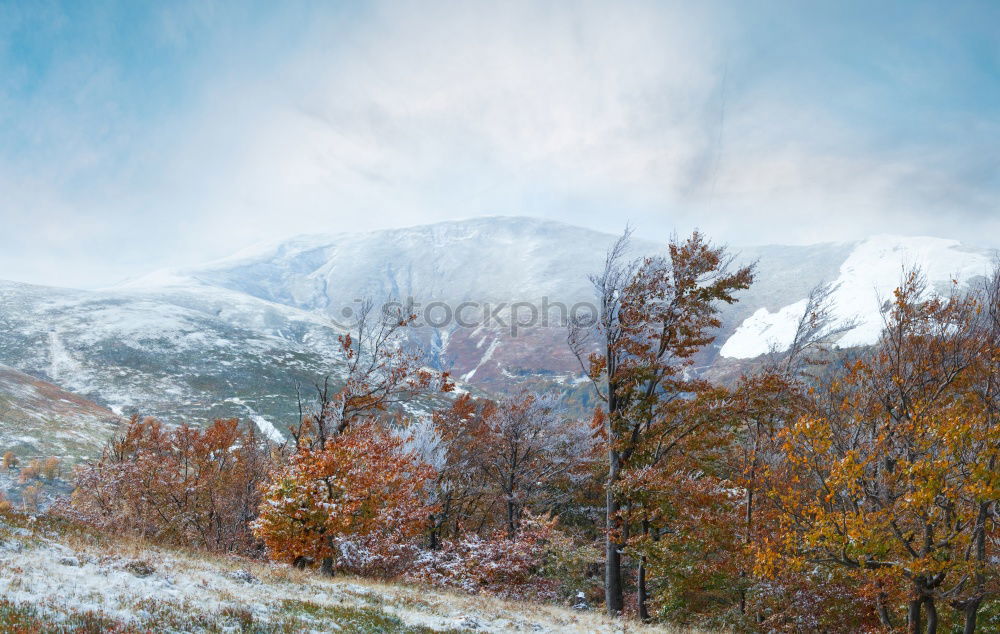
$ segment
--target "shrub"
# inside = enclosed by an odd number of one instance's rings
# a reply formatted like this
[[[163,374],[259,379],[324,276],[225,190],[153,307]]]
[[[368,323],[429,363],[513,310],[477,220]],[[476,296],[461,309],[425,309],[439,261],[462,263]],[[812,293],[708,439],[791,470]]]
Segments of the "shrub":
[[[60,469],[61,465],[58,457],[53,456],[45,459],[40,466],[40,474],[47,479],[52,480],[56,479],[60,474]]]
[[[274,463],[266,441],[257,436],[252,426],[241,426],[237,420],[217,420],[205,430],[184,426],[166,430],[158,420],[133,418],[122,433],[109,443],[99,461],[80,467],[75,474],[75,489],[68,505],[59,511],[103,530],[129,532],[166,543],[198,546],[214,552],[237,552],[250,555],[260,554],[260,543],[251,535],[250,524],[255,518],[260,499],[259,487]]]
[[[19,474],[19,482],[24,484],[40,477],[40,475],[42,468],[41,462],[37,459],[33,459],[29,464],[21,468]]]
[[[488,538],[471,535],[455,540],[444,541],[440,549],[422,553],[409,576],[415,580],[439,586],[453,587],[474,593],[483,591],[509,598],[527,599],[556,598],[558,589],[558,580],[543,575],[557,548],[568,546],[568,542],[555,528],[556,520],[544,520],[526,513],[522,520],[521,529],[515,539],[510,539],[505,531],[498,531]]]
[[[41,498],[42,488],[41,483],[36,483],[26,487],[21,493],[22,500],[22,504],[25,510],[34,511],[39,509],[39,502]]]

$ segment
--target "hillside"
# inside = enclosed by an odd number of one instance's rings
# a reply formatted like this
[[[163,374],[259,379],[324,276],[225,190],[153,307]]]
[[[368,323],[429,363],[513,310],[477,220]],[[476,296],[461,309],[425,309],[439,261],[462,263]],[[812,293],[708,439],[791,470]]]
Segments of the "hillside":
[[[0,364],[0,445],[4,451],[11,450],[20,456],[60,456],[72,459],[91,457],[98,453],[105,439],[111,435],[121,420],[111,411],[78,395],[66,391],[52,384]]]
[[[0,282],[0,362],[94,401],[121,415],[154,415],[175,423],[186,421],[201,423],[217,417],[252,418],[271,436],[297,418],[297,386],[306,399],[312,398],[313,384],[330,374],[335,381],[344,373],[338,365],[337,336],[343,332],[319,314],[277,304],[225,289],[194,286],[153,290],[82,291]]]
[[[481,596],[455,594],[416,586],[384,584],[359,578],[330,579],[282,565],[169,550],[83,533],[47,519],[0,514],[0,630],[41,632],[88,631],[144,632],[151,631],[331,632],[379,633],[482,632],[625,632],[682,632],[671,628],[646,627],[630,622],[613,622],[595,611],[581,611],[549,605],[512,602]]]

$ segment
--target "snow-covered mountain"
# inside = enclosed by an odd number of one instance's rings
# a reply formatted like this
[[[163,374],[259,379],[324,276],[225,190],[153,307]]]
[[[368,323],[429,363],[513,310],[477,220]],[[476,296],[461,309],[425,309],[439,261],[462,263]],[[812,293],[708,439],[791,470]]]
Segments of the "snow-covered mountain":
[[[163,417],[173,422],[203,422],[215,417],[261,417],[283,428],[296,417],[296,384],[303,385],[307,398],[309,386],[327,374],[340,375],[332,349],[340,332],[319,315],[224,289],[195,286],[164,288],[153,291],[127,290],[92,292],[0,282],[0,362],[96,401],[122,414],[138,413]]]
[[[212,287],[243,293],[259,299],[325,315],[349,328],[362,298],[373,298],[378,304],[390,298],[415,301],[414,311],[422,319],[438,325],[452,312],[452,319],[436,328],[414,328],[410,332],[413,343],[423,349],[432,363],[461,379],[499,390],[527,374],[571,373],[578,367],[565,345],[565,330],[560,324],[560,304],[568,310],[576,303],[591,301],[592,294],[588,276],[599,266],[611,236],[571,225],[526,218],[485,218],[366,233],[305,236],[249,250],[206,265],[183,270],[159,271],[123,285],[122,289],[156,292],[166,288]],[[516,337],[511,336],[511,306],[520,302],[539,307],[550,304],[548,328],[522,328]],[[464,302],[470,302],[459,316],[474,327],[461,327],[453,313]],[[522,306],[514,316],[527,320],[531,309]],[[639,243],[650,252],[655,245]]]
[[[601,260],[611,237],[607,234],[566,224],[521,217],[492,217],[373,232],[300,236],[289,240],[241,251],[233,256],[188,269],[159,271],[123,284],[121,288],[159,288],[196,283],[238,291],[273,302],[309,310],[341,308],[363,297],[453,301],[515,301],[557,297],[575,299],[589,298],[591,294],[587,277]],[[649,250],[654,245],[639,243]]]
[[[882,235],[854,244],[834,276],[825,277],[821,281],[832,283],[834,287],[831,299],[834,317],[843,323],[853,320],[856,325],[837,342],[842,347],[869,345],[876,341],[882,328],[882,308],[900,282],[905,269],[917,267],[923,272],[932,288],[944,292],[953,282],[965,287],[988,273],[993,265],[995,255],[992,251],[963,247],[958,241],[927,237],[907,237]],[[766,305],[759,308],[730,334],[719,352],[723,357],[750,358],[766,353],[771,349],[784,350],[791,344],[797,324],[805,309],[807,298],[803,296],[776,309]]]
[[[566,346],[559,308],[594,302],[588,275],[599,270],[612,235],[569,225],[533,219],[498,217],[444,223],[371,233],[305,236],[246,251],[202,266],[153,273],[109,290],[81,291],[0,282],[0,362],[124,413],[138,411],[174,420],[204,421],[217,416],[255,417],[266,429],[268,421],[281,429],[296,416],[296,384],[307,386],[327,375],[340,376],[333,352],[337,335],[353,323],[359,299],[413,298],[419,318],[443,324],[411,329],[411,343],[426,352],[428,362],[477,387],[497,391],[531,383],[558,384],[581,400],[589,394],[579,379],[579,367]],[[700,367],[712,366],[722,357],[745,359],[788,344],[791,327],[801,314],[808,292],[821,281],[837,283],[836,310],[844,318],[856,317],[860,325],[842,340],[842,346],[873,343],[878,331],[880,303],[898,283],[904,265],[921,265],[934,285],[969,284],[991,268],[993,252],[942,239],[881,236],[858,242],[794,246],[736,247],[740,262],[757,261],[757,280],[736,305],[725,307],[717,344],[697,361]],[[511,329],[511,307],[521,302],[521,318],[548,304],[549,322]],[[636,239],[635,255],[662,253],[666,246]],[[464,301],[473,307],[454,317]]]
[[[469,300],[494,307],[527,301],[541,310],[543,300],[568,307],[594,300],[588,276],[599,269],[612,235],[564,224],[528,218],[493,217],[366,233],[304,236],[251,250],[199,267],[155,273],[126,285],[133,288],[199,284],[245,293],[268,301],[328,315],[343,322],[360,298],[415,298],[418,308],[444,301],[452,309]],[[723,309],[724,325],[715,349],[701,362],[710,364],[716,357],[749,358],[787,346],[810,289],[822,282],[835,283],[837,315],[845,319],[857,318],[858,326],[843,338],[842,346],[871,344],[878,335],[881,301],[898,284],[904,266],[919,265],[935,285],[947,284],[953,278],[964,284],[989,271],[993,257],[990,251],[965,247],[956,241],[925,237],[877,236],[864,241],[796,246],[735,247],[740,262],[758,262],[757,280],[736,305]],[[521,328],[518,337],[511,336],[509,311],[504,322],[463,327],[452,321],[438,328],[415,331],[414,339],[444,368],[469,381],[496,389],[534,374],[572,375],[579,367],[564,345],[565,333],[562,327]],[[662,253],[665,246],[637,238],[633,243],[635,255]],[[558,310],[548,312],[552,322],[558,321]],[[440,310],[427,317],[444,316]],[[530,318],[530,308],[520,314]]]

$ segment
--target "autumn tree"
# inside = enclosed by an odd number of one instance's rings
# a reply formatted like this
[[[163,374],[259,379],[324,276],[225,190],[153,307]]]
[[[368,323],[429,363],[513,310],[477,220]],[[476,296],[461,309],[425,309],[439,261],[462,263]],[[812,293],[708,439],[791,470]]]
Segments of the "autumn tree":
[[[346,374],[342,387],[334,390],[328,378],[317,386],[318,407],[312,412],[305,412],[301,403],[299,419],[290,431],[298,448],[323,449],[327,440],[343,432],[353,422],[387,414],[393,407],[430,392],[450,392],[454,387],[447,374],[428,370],[417,355],[406,351],[403,345],[405,329],[411,325],[416,317],[399,304],[389,303],[377,311],[372,300],[366,300],[359,306],[357,325],[353,330],[338,337],[340,358]]]
[[[345,558],[344,546],[363,546],[367,557],[393,562],[396,548],[424,530],[433,508],[427,502],[427,484],[434,476],[434,470],[403,448],[403,440],[374,421],[355,422],[350,428],[327,440],[322,448],[301,448],[265,487],[260,516],[254,525],[254,531],[266,544],[271,558],[299,565],[319,561],[325,574],[333,574],[337,567],[350,564]]]
[[[972,634],[976,629],[980,609],[986,599],[996,595],[998,588],[998,573],[992,559],[998,542],[997,527],[1000,488],[997,473],[1000,467],[998,463],[996,431],[1000,426],[1000,261],[981,286],[979,310],[977,316],[978,327],[972,335],[979,338],[982,346],[975,360],[970,392],[978,416],[967,418],[964,422],[969,428],[971,442],[959,450],[966,454],[961,458],[974,482],[965,492],[966,502],[975,508],[975,518],[972,528],[971,544],[964,557],[972,563],[972,574],[957,585],[960,591],[951,599],[951,604],[963,613],[963,634]]]
[[[430,518],[430,549],[437,549],[445,539],[456,539],[466,532],[483,534],[492,528],[500,501],[489,492],[489,477],[481,467],[480,452],[484,449],[479,442],[485,418],[491,415],[496,406],[492,400],[474,397],[464,392],[447,406],[435,410],[432,415],[433,431],[441,457],[436,463],[437,473],[433,488],[438,507]]]
[[[418,356],[404,350],[404,332],[416,317],[399,304],[389,303],[376,312],[373,301],[367,300],[359,307],[355,329],[338,337],[340,358],[346,374],[342,387],[334,390],[328,377],[317,389],[318,407],[307,413],[300,402],[299,422],[290,429],[295,447],[288,466],[266,487],[269,497],[289,487],[295,491],[294,503],[300,506],[275,508],[273,496],[263,507],[257,530],[275,556],[301,564],[308,560],[319,560],[324,573],[332,574],[338,565],[337,540],[352,538],[357,544],[376,534],[369,520],[398,518],[401,522],[394,528],[386,527],[389,537],[370,547],[377,549],[407,537],[412,526],[422,526],[434,507],[426,504],[421,491],[433,470],[402,448],[402,434],[408,422],[395,408],[421,395],[453,390],[447,374],[427,370]],[[361,478],[366,461],[384,465],[386,469],[412,464],[413,468],[385,475],[386,481]],[[374,514],[364,522],[324,516],[323,509],[329,510],[335,498],[354,514]],[[372,496],[382,486],[384,507],[371,506],[380,501]],[[418,511],[425,514],[418,523],[411,513]],[[386,494],[388,487],[398,487],[399,494]],[[369,459],[363,455],[368,449],[374,452]],[[342,460],[352,461],[353,465],[337,464]]]
[[[760,498],[765,491],[764,470],[780,458],[778,434],[810,409],[809,390],[814,388],[832,361],[833,349],[839,339],[857,325],[857,318],[840,318],[835,313],[832,298],[838,286],[820,283],[810,291],[787,348],[771,350],[756,367],[743,374],[732,389],[728,405],[732,434],[722,444],[728,444],[723,475],[728,482],[726,488],[734,485],[743,491],[739,516],[741,547],[734,548],[728,558],[738,559],[738,610],[741,615],[747,612],[747,592],[756,582],[752,577],[753,548],[762,536],[774,530],[773,517],[761,517],[770,510],[762,505]]]
[[[270,448],[253,426],[240,424],[236,419],[216,420],[206,430],[184,425],[170,429],[155,419],[134,416],[121,432],[108,441],[100,459],[77,468],[70,505],[62,511],[102,529],[128,532],[172,544],[197,545],[210,551],[255,554],[258,544],[251,534],[249,524],[256,516],[260,498],[259,489],[273,465]]]
[[[986,593],[985,567],[974,554],[980,547],[977,537],[990,529],[982,511],[997,499],[997,478],[988,465],[995,463],[1000,434],[985,405],[983,380],[993,375],[981,330],[982,297],[956,292],[944,297],[931,294],[919,272],[910,272],[894,295],[880,340],[871,351],[864,353],[827,387],[828,396],[817,400],[817,408],[782,433],[783,462],[771,470],[772,500],[783,514],[783,531],[761,552],[761,570],[818,564],[849,570],[861,591],[871,597],[880,622],[887,627],[895,626],[893,603],[905,600],[908,631],[919,632],[925,617],[927,633],[938,631],[940,601],[948,602],[967,610],[965,631],[975,630],[975,607]]]
[[[458,399],[447,415],[438,415],[438,430],[446,449],[442,474],[460,477],[466,484],[477,483],[481,511],[503,508],[501,524],[510,540],[517,537],[521,516],[527,508],[537,513],[551,512],[566,492],[560,481],[578,474],[591,444],[587,428],[560,412],[557,400],[550,396],[522,391],[516,394],[501,397],[495,402],[482,400],[477,406],[469,399]],[[462,483],[448,481],[448,491],[441,492],[448,506],[457,501],[456,490],[469,490]],[[473,525],[486,526],[494,523],[493,518],[466,518]]]
[[[603,271],[592,279],[601,306],[597,328],[570,327],[569,343],[587,375],[591,378],[603,406],[596,419],[601,426],[607,451],[605,567],[606,607],[610,614],[619,614],[624,608],[621,561],[624,526],[620,512],[629,495],[619,484],[628,470],[644,468],[669,468],[668,461],[682,442],[706,423],[705,417],[685,417],[677,402],[709,387],[689,373],[696,353],[714,341],[714,330],[719,327],[718,304],[736,302],[735,291],[748,288],[754,278],[752,265],[731,271],[732,259],[723,248],[713,246],[697,231],[684,241],[671,240],[668,257],[651,257],[636,261],[628,259],[629,231],[609,249]]]

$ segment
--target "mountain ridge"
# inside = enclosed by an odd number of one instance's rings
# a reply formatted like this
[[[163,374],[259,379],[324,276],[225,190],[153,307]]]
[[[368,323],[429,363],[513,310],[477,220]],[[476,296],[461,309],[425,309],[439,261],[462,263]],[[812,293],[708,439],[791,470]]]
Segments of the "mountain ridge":
[[[0,362],[126,414],[138,411],[175,421],[237,416],[258,417],[280,430],[297,415],[296,388],[342,372],[336,361],[336,338],[352,325],[339,311],[358,308],[361,297],[411,296],[425,304],[438,299],[452,308],[463,300],[486,303],[548,300],[571,304],[593,298],[588,275],[599,271],[613,235],[558,222],[519,217],[494,217],[381,231],[304,236],[195,267],[161,270],[119,286],[93,291],[0,282]],[[809,291],[820,282],[841,283],[844,319],[861,309],[870,325],[879,314],[877,294],[897,283],[903,262],[926,265],[933,285],[945,284],[958,272],[964,285],[985,274],[994,252],[934,237],[872,236],[869,240],[809,245],[773,245],[732,249],[738,263],[757,262],[757,282],[732,305],[721,306],[719,338],[696,361],[697,368],[709,368],[721,360],[750,359],[781,343]],[[580,368],[565,344],[565,329],[558,325],[523,327],[514,335],[509,324],[475,323],[464,327],[453,320],[441,326],[408,329],[409,344],[426,356],[429,364],[490,393],[530,386],[558,386],[579,406],[590,407],[592,395],[579,380]],[[664,252],[666,245],[636,239],[633,251],[636,256]],[[844,344],[863,344],[871,329]]]

